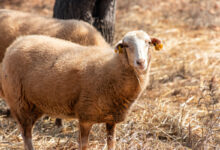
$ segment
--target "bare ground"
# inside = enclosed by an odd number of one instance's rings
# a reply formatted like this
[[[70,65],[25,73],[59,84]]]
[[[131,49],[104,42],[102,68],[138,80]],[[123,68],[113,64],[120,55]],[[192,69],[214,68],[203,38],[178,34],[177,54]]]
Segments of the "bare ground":
[[[158,149],[162,150],[179,149],[211,149],[215,150],[220,149],[220,42],[220,1],[216,0],[154,0],[118,0],[116,16],[116,32],[115,41],[119,40],[128,31],[140,29],[144,30],[153,36],[161,38],[164,43],[164,50],[160,52],[154,52],[153,56],[151,74],[151,80],[150,84],[141,98],[133,107],[125,121],[117,126],[116,132],[117,136],[116,149],[121,150],[143,150],[147,149],[152,150]],[[78,145],[78,122],[75,120],[65,120],[62,128],[54,127],[54,118],[42,118],[36,124],[33,131],[33,140],[35,148],[40,150],[49,149],[58,149],[62,150],[69,149],[76,149]],[[0,8],[4,8],[20,10],[48,16],[52,15],[54,0],[0,0]],[[15,122],[11,119],[1,117],[0,120],[0,150],[15,150],[23,148],[23,144],[22,139]],[[89,140],[90,149],[107,149],[105,129],[102,124],[96,124],[92,129]],[[0,100],[0,110],[4,110],[6,106],[4,102]]]

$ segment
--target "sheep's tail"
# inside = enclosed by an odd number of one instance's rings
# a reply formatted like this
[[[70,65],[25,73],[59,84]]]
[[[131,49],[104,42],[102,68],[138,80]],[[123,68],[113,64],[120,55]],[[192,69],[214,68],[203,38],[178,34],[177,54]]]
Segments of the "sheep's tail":
[[[2,63],[0,63],[0,97],[3,98],[4,97],[4,93],[2,87],[2,75],[1,77],[2,73]]]

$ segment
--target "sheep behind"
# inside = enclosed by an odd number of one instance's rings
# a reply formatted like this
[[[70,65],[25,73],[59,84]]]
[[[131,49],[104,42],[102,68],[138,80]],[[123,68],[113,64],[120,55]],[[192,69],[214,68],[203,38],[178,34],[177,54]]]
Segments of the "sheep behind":
[[[88,45],[104,46],[108,46],[107,42],[104,39],[98,31],[91,25],[83,21],[76,20],[70,19],[72,20],[62,20],[46,17],[38,16],[33,14],[22,12],[11,10],[4,9],[0,9],[0,61],[2,61],[5,52],[7,47],[19,36],[24,35],[31,35],[36,34],[41,35],[45,35],[58,38],[67,40],[76,43],[83,45],[90,46]]]

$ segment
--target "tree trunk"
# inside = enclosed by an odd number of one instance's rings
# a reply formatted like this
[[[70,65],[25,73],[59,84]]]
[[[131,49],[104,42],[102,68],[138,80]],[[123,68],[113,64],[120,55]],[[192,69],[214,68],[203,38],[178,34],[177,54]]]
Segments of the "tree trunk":
[[[108,43],[112,44],[114,37],[114,30],[115,14],[116,0],[57,0],[55,1],[53,17],[61,19],[77,19],[85,21],[95,26],[98,31],[100,31]]]
[[[115,16],[115,12],[116,0],[97,0],[93,11],[93,18],[95,19],[93,23],[93,24],[102,34],[105,38],[111,45],[114,39],[114,32]]]

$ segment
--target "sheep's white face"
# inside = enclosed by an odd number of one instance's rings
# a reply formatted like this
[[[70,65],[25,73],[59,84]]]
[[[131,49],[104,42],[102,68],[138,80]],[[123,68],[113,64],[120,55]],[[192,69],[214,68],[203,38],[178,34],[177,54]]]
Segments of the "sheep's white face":
[[[125,51],[127,54],[129,65],[133,67],[135,70],[143,72],[144,71],[146,71],[149,65],[150,61],[150,53],[149,46],[150,48],[151,39],[147,33],[143,31],[139,30],[141,31],[136,31],[128,32],[124,37],[122,41],[122,46]]]

